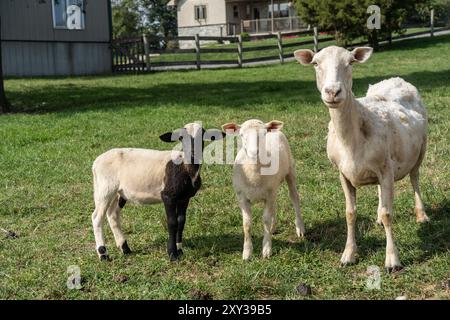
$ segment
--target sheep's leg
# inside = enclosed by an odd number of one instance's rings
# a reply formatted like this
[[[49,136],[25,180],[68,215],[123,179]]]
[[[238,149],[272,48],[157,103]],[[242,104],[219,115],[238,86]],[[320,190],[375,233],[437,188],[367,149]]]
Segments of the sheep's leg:
[[[356,255],[357,249],[355,233],[356,215],[356,190],[354,186],[340,173],[340,179],[343,190],[345,195],[346,205],[346,211],[347,233],[347,237],[345,249],[342,255],[341,259],[341,263],[343,266],[355,263],[356,261]]]
[[[266,201],[263,215],[264,231],[264,235],[262,249],[262,254],[263,258],[270,258],[272,251],[272,223],[275,218],[276,213],[275,206],[275,196],[271,196],[270,198],[266,199]]]
[[[114,236],[117,247],[120,248],[123,254],[130,254],[131,252],[124,234],[122,230],[121,224],[120,213],[121,209],[119,205],[119,200],[120,196],[117,196],[113,201],[110,206],[107,212],[107,216],[109,224]]]
[[[380,182],[381,190],[381,217],[383,225],[385,230],[386,238],[386,254],[385,267],[388,272],[397,271],[401,269],[401,264],[399,258],[398,251],[394,243],[393,237],[392,226],[393,202],[394,184],[394,180],[392,171],[389,167],[386,172],[379,178]]]
[[[178,202],[177,207],[177,219],[178,225],[176,238],[177,254],[179,255],[183,254],[182,247],[182,236],[185,224],[186,218],[186,213],[190,198],[185,200],[182,200]]]
[[[176,201],[168,197],[163,196],[163,200],[165,208],[167,219],[168,230],[169,236],[167,246],[167,251],[171,262],[172,261],[176,261],[178,258],[176,243],[176,238],[178,226],[177,215],[177,206]]]
[[[293,204],[296,215],[295,226],[296,224],[296,232],[298,237],[303,237],[305,233],[305,229],[301,214],[300,204],[300,200],[296,185],[295,171],[292,170],[288,175],[286,178],[286,183],[287,181],[290,197]]]
[[[376,223],[382,226],[382,215],[381,217],[382,209],[381,191],[381,187],[382,186],[378,185],[378,197],[379,199],[377,213],[377,219]]]
[[[253,248],[251,236],[251,226],[252,222],[251,211],[251,205],[248,199],[239,199],[239,205],[242,213],[243,219],[244,242],[243,251],[243,260],[247,260],[251,257],[253,250]]]
[[[92,215],[92,221],[94,234],[96,245],[97,253],[99,256],[100,260],[109,260],[109,259],[105,245],[104,240],[103,226],[104,220],[108,205],[103,203],[97,205]]]
[[[423,202],[422,202],[420,190],[419,185],[419,172],[418,168],[414,168],[410,173],[410,180],[414,191],[415,207],[416,221],[419,223],[425,222],[429,221],[429,219],[425,212]]]

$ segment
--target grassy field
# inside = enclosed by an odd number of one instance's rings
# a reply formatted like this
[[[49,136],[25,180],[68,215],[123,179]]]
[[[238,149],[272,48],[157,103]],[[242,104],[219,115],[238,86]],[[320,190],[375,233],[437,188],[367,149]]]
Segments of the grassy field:
[[[17,112],[0,117],[0,227],[18,232],[17,240],[0,236],[0,299],[192,299],[209,297],[215,299],[305,299],[295,291],[299,282],[312,286],[312,295],[307,299],[393,299],[401,294],[413,299],[450,299],[447,283],[450,278],[450,134],[449,130],[450,118],[450,35],[432,38],[409,40],[394,44],[392,50],[377,53],[365,64],[354,67],[354,91],[357,96],[363,95],[369,85],[388,77],[401,76],[418,87],[428,108],[429,116],[429,147],[421,172],[422,194],[431,223],[420,225],[415,223],[412,192],[408,179],[397,183],[394,207],[394,234],[405,271],[392,275],[384,274],[385,238],[384,230],[375,224],[377,203],[376,186],[361,188],[358,193],[357,240],[359,247],[359,264],[344,268],[339,267],[339,259],[345,245],[346,229],[343,196],[336,171],[326,157],[326,142],[328,111],[319,98],[313,69],[290,63],[279,65],[239,69],[157,73],[139,76],[124,76],[41,79],[10,79],[6,81],[6,91]],[[203,188],[190,204],[185,231],[185,254],[181,261],[172,264],[167,260],[165,217],[162,205],[148,206],[127,205],[123,212],[123,223],[133,254],[124,258],[115,247],[111,232],[107,226],[106,238],[112,262],[99,262],[95,252],[90,217],[93,210],[91,166],[96,156],[113,147],[171,148],[158,140],[158,135],[198,119],[207,127],[218,127],[227,121],[242,122],[250,118],[285,121],[284,131],[288,137],[296,160],[298,182],[307,234],[306,240],[295,237],[294,214],[285,185],[280,191],[278,205],[278,226],[273,243],[273,256],[267,260],[261,258],[262,226],[262,208],[254,209],[253,228],[255,255],[250,262],[242,262],[241,255],[243,239],[240,214],[231,185],[231,166],[205,165],[202,170]],[[67,268],[72,265],[80,266],[83,281],[81,290],[70,290],[66,288]],[[366,289],[367,268],[373,265],[381,268],[381,290]]]

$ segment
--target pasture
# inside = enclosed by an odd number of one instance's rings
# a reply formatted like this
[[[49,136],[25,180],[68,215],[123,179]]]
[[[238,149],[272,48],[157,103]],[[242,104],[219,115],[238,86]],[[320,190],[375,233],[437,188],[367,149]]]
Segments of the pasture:
[[[316,88],[314,70],[294,63],[238,69],[156,73],[145,75],[66,78],[8,79],[5,84],[7,94],[15,109],[15,113],[0,117],[0,227],[18,232],[18,239],[6,238],[0,233],[0,299],[383,299],[393,299],[404,294],[410,299],[449,299],[448,282],[450,278],[450,86],[450,35],[431,38],[408,40],[393,44],[392,49],[375,53],[367,63],[355,66],[353,91],[357,97],[366,93],[368,85],[389,77],[400,76],[418,87],[429,112],[429,146],[421,171],[422,193],[430,223],[416,224],[413,209],[413,194],[408,178],[396,184],[394,207],[394,234],[404,270],[394,275],[384,274],[385,236],[383,228],[375,224],[378,198],[375,185],[358,190],[357,235],[359,257],[357,265],[341,268],[339,262],[346,240],[345,206],[337,171],[326,157],[326,138],[329,115]],[[273,256],[269,259],[261,259],[262,225],[262,208],[253,211],[254,258],[246,263],[241,258],[243,237],[241,216],[231,184],[231,165],[204,165],[202,169],[203,187],[188,209],[184,238],[184,255],[178,263],[169,262],[166,252],[167,233],[163,205],[135,206],[127,204],[122,212],[123,224],[133,254],[123,257],[115,246],[109,227],[105,226],[106,242],[112,262],[100,262],[95,252],[91,221],[93,206],[91,165],[96,156],[113,147],[171,148],[157,139],[159,135],[193,121],[202,121],[205,127],[219,128],[225,122],[242,122],[250,118],[285,121],[284,131],[288,138],[296,160],[297,180],[307,237],[302,240],[295,236],[294,213],[285,183],[279,193],[277,231],[273,238]],[[83,289],[70,291],[66,286],[68,266],[80,266]],[[381,273],[381,288],[372,290],[366,287],[368,266],[379,266]],[[304,298],[295,291],[300,282],[312,286],[312,295]]]

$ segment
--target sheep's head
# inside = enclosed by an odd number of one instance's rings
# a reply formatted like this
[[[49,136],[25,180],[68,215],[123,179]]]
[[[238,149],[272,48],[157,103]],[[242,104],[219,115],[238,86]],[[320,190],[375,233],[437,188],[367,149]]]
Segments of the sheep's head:
[[[352,67],[353,63],[362,63],[368,60],[372,53],[373,49],[369,47],[363,47],[355,48],[352,52],[343,48],[335,46],[331,46],[323,49],[317,53],[307,49],[296,50],[294,53],[295,58],[303,65],[313,65],[316,71],[316,80],[318,89],[321,93],[321,97],[324,103],[330,108],[339,108],[351,93],[352,87]]]
[[[258,156],[265,155],[266,136],[267,132],[280,130],[283,126],[282,122],[275,120],[265,123],[259,120],[252,119],[247,121],[240,125],[233,123],[228,123],[223,125],[222,128],[225,133],[232,134],[238,134],[241,138],[242,143],[242,147],[249,158],[253,160],[258,160]]]
[[[214,129],[205,130],[200,124],[196,123],[189,123],[182,128],[172,132],[168,132],[160,136],[160,139],[165,142],[174,142],[178,141],[181,142],[185,161],[192,164],[201,164],[203,159],[204,141],[213,141],[222,139],[224,135],[220,130]]]

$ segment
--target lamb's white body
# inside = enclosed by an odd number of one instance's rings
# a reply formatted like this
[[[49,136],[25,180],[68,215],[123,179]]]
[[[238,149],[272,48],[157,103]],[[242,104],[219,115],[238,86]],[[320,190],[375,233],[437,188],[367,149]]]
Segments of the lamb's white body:
[[[94,197],[95,201],[102,201],[105,197],[109,199],[112,193],[114,195],[121,196],[128,201],[139,204],[147,204],[162,203],[161,192],[164,188],[165,169],[168,162],[177,157],[183,158],[183,153],[175,151],[161,151],[148,149],[126,148],[121,149],[112,149],[99,156],[94,162],[93,166],[94,184]]]
[[[200,170],[200,164],[195,162],[201,155],[184,146],[195,145],[195,139],[203,139],[203,128],[195,123],[190,123],[180,130],[163,134],[159,138],[165,142],[182,141],[184,151],[162,151],[146,149],[126,148],[110,150],[97,157],[92,168],[94,180],[94,193],[95,209],[92,215],[92,221],[97,251],[101,260],[108,260],[104,241],[103,224],[106,215],[113,233],[116,244],[125,254],[131,252],[127,243],[120,224],[120,211],[127,201],[138,204],[149,204],[164,203],[166,211],[169,235],[168,252],[171,260],[176,260],[181,252],[182,242],[182,236],[189,199],[195,195],[201,185]],[[220,130],[215,130],[218,134],[222,137]]]
[[[427,138],[427,114],[417,89],[412,85],[400,78],[393,78],[382,81],[370,87],[365,97],[356,99],[352,92],[352,63],[365,62],[371,55],[372,49],[367,47],[357,48],[350,52],[342,48],[330,46],[317,53],[305,49],[296,51],[295,56],[303,64],[314,64],[316,71],[317,86],[323,101],[329,108],[330,118],[327,148],[328,158],[336,165],[340,172],[340,178],[346,199],[347,241],[341,260],[342,265],[354,263],[356,259],[355,225],[356,215],[356,187],[369,184],[378,184],[379,201],[377,222],[384,225],[386,236],[386,255],[385,266],[390,272],[402,268],[393,238],[392,225],[394,182],[409,174],[414,191],[416,218],[418,222],[428,221],[421,198],[419,188],[419,169],[426,150]]]
[[[92,215],[92,220],[96,244],[96,248],[105,247],[103,227],[103,222],[106,215],[115,239],[116,245],[120,248],[124,245],[126,239],[121,227],[119,199],[122,198],[134,203],[141,204],[153,204],[162,202],[161,196],[161,192],[164,188],[165,170],[168,162],[172,160],[172,157],[182,157],[183,153],[176,154],[172,151],[162,151],[146,149],[126,148],[110,150],[97,157],[92,168],[94,180],[94,193],[95,209]],[[103,253],[99,252],[99,256],[106,255],[106,252]]]
[[[298,236],[302,236],[305,232],[300,210],[299,197],[296,186],[295,163],[286,137],[282,132],[278,131],[268,131],[265,137],[265,150],[260,152],[266,152],[269,159],[273,156],[278,156],[279,166],[273,175],[262,174],[263,167],[267,168],[270,164],[264,165],[253,157],[248,155],[248,150],[249,146],[244,146],[239,150],[235,161],[233,173],[233,186],[236,193],[243,217],[244,241],[243,260],[250,259],[253,249],[250,231],[251,227],[251,203],[264,202],[265,208],[263,217],[264,227],[264,236],[262,253],[263,257],[270,257],[272,250],[271,235],[274,228],[276,216],[276,196],[281,183],[286,180],[294,207],[296,214],[296,231]],[[266,130],[263,123],[258,120],[250,120],[241,125],[240,131],[245,135],[252,130]]]

